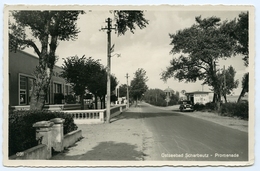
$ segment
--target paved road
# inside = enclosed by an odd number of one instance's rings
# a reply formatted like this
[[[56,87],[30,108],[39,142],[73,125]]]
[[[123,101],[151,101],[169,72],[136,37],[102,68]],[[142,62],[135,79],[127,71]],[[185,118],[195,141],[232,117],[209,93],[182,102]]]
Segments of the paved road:
[[[159,109],[144,103],[141,103],[139,107],[136,108],[136,113],[138,113],[142,119],[145,126],[150,134],[145,138],[147,144],[151,144],[147,149],[148,160],[161,160],[204,161],[248,161],[248,133],[243,132],[204,120],[183,115],[178,112],[167,111]],[[131,112],[126,113],[130,118]]]

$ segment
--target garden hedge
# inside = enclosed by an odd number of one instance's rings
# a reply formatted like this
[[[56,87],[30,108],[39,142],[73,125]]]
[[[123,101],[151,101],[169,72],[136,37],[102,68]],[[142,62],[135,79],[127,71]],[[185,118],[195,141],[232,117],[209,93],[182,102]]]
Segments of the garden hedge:
[[[72,131],[77,130],[77,125],[75,124],[73,119],[71,115],[63,113],[64,112],[53,112],[44,110],[42,111],[32,111],[28,110],[30,111],[10,111],[9,114],[9,132],[8,130],[9,136],[9,156],[25,150],[30,148],[39,144],[40,143],[36,141],[36,131],[34,127],[33,129],[33,125],[35,122],[42,121],[47,121],[54,118],[61,118],[65,119],[64,126],[64,134],[66,134]]]
[[[223,103],[221,106],[221,115],[234,117],[234,116],[244,119],[248,119],[249,115],[249,113],[248,102],[244,102],[246,103]]]

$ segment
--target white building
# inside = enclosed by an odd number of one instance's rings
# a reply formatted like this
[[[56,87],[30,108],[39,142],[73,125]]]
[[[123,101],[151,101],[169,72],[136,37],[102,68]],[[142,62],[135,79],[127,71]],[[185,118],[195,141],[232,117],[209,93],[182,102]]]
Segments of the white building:
[[[200,91],[195,91],[193,92],[186,93],[187,99],[188,100],[189,100],[194,104],[198,103],[201,104],[205,104],[209,102],[210,102],[209,92],[210,93],[212,92]]]

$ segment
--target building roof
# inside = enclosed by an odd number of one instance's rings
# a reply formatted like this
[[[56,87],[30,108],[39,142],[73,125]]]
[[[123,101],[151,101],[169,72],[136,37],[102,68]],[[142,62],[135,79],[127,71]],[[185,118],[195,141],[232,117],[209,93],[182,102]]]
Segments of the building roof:
[[[211,93],[213,92],[203,91],[195,91],[193,92],[188,92],[185,94],[206,94]]]
[[[168,88],[165,89],[164,92],[174,92],[174,90],[168,87]]]
[[[39,60],[39,57],[36,55],[31,54],[25,51],[17,49],[16,52],[14,52],[12,53],[17,53],[17,52],[22,53],[38,60]],[[61,66],[53,65],[56,67],[62,69],[62,67]]]

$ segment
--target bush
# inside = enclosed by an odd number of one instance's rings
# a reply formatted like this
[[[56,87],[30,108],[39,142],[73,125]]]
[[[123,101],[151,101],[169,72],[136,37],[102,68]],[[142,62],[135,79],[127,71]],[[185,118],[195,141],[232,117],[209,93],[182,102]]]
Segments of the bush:
[[[62,113],[62,112],[40,111],[10,111],[9,116],[9,156],[10,156],[18,152],[20,152],[30,148],[39,144],[36,140],[36,131],[34,127],[33,129],[33,125],[35,122],[42,121],[47,121],[54,118],[61,118],[65,119],[64,126],[64,134],[66,134],[77,129],[77,127],[71,115]]]
[[[76,102],[76,98],[72,95],[66,95],[65,98],[65,103],[70,104],[75,104]]]
[[[205,109],[205,105],[204,104],[196,103],[194,106],[194,110],[199,111],[204,110]]]
[[[209,102],[205,104],[205,109],[207,109],[211,111],[214,111],[216,108],[216,104],[212,102]]]
[[[249,111],[248,106],[248,102],[244,103],[223,103],[221,106],[221,115],[229,116],[234,117],[234,116],[244,119],[248,119],[248,115]]]

